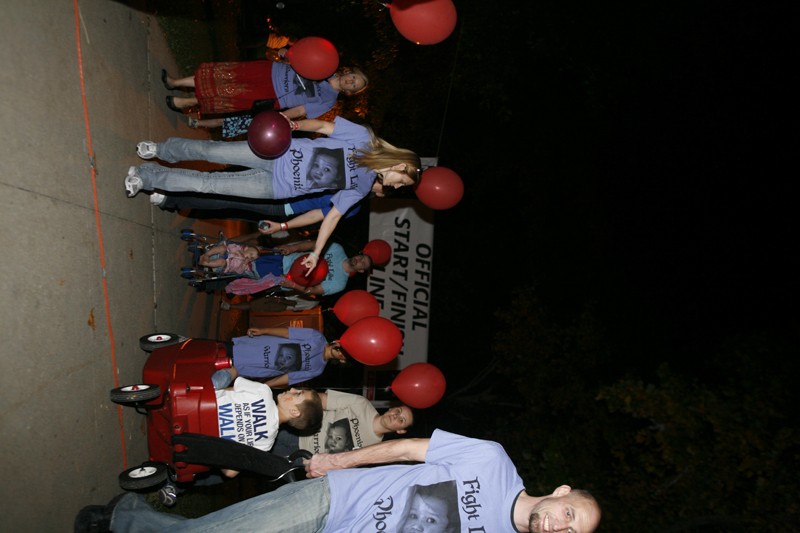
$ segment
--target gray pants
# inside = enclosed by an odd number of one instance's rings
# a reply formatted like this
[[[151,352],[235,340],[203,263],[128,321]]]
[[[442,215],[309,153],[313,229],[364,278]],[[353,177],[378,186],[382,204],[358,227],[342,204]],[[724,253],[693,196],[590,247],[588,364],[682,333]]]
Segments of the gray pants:
[[[146,163],[139,166],[136,173],[142,180],[144,190],[152,190],[156,189],[167,192],[191,192],[273,200],[274,194],[272,185],[274,161],[261,158],[253,153],[247,142],[231,142],[207,141],[177,138],[171,138],[157,145],[157,154],[160,159],[172,163],[183,161],[207,161],[220,164],[244,166],[249,169],[236,172],[205,172],[187,169],[166,167],[155,163]]]

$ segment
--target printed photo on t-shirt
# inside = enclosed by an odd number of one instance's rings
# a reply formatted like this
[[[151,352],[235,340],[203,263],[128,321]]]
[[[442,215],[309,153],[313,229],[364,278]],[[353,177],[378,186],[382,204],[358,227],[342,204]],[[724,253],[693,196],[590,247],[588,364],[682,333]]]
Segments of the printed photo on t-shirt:
[[[302,361],[301,348],[299,344],[295,343],[281,343],[278,348],[275,358],[275,369],[287,373],[293,371],[298,371],[301,369]]]
[[[458,495],[455,481],[448,481],[430,485],[414,485],[409,490],[409,495],[404,512],[397,529],[398,533],[458,533],[461,529],[458,502]]]
[[[317,94],[317,82],[303,77],[296,73],[295,78],[295,85],[294,94],[299,96],[304,95],[307,100],[312,100]]]
[[[315,148],[308,166],[307,175],[307,180],[310,187],[315,188],[334,189],[341,190],[346,188],[346,178],[343,149],[319,148]]]
[[[346,451],[350,451],[354,449],[354,442],[349,422],[347,418],[343,418],[329,424],[326,432],[325,449],[325,453],[340,453]]]

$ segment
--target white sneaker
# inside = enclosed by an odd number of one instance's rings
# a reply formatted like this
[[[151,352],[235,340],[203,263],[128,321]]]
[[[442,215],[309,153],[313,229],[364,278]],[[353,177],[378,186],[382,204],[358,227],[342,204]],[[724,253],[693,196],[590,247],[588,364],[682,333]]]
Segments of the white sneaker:
[[[129,198],[136,196],[143,187],[143,182],[140,177],[136,175],[136,166],[130,166],[128,174],[124,181],[126,191]]]
[[[153,159],[157,154],[157,143],[150,141],[144,141],[137,144],[137,154],[140,158],[145,159]]]
[[[160,206],[164,203],[166,199],[165,195],[157,192],[153,192],[150,196],[150,203],[155,206]]]

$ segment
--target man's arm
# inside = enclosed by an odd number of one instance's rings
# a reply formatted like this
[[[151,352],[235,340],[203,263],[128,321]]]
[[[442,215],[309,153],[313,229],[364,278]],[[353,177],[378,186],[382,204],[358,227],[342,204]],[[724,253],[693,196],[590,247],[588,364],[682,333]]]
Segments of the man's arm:
[[[325,291],[321,284],[319,285],[309,287],[303,286],[287,278],[288,279],[284,279],[280,282],[280,286],[296,291],[297,293],[312,297],[324,295]]]
[[[407,438],[387,441],[350,451],[334,454],[316,454],[309,460],[304,460],[308,477],[319,477],[332,470],[357,467],[361,466],[411,461],[416,462],[424,462],[430,441],[430,439]]]
[[[315,241],[310,240],[306,239],[307,240],[293,242],[293,243],[282,244],[275,247],[275,249],[285,255],[301,252],[314,250],[313,249],[315,245]]]

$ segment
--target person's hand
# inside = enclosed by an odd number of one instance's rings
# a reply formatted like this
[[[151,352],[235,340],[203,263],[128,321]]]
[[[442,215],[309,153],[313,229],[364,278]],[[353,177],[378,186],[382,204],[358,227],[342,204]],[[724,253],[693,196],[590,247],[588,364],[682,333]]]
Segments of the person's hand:
[[[261,220],[258,224],[258,231],[262,234],[266,235],[270,235],[280,230],[280,223],[268,220]]]
[[[290,127],[290,131],[295,131],[299,128],[298,124],[291,119],[285,114],[283,112],[279,112],[288,122]]]
[[[312,478],[321,477],[331,470],[341,469],[342,467],[336,465],[334,461],[336,455],[332,454],[326,454],[315,454],[309,459],[302,460],[306,470],[307,477]]]
[[[296,290],[298,286],[298,284],[291,280],[284,278],[279,283],[280,286],[290,289],[294,289]]]
[[[282,255],[287,255],[293,252],[293,250],[291,246],[287,245],[283,244],[285,245],[280,245],[276,246],[273,248],[273,252],[276,252]]]
[[[248,338],[249,337],[253,338],[252,337],[261,335],[261,330],[258,328],[249,328],[247,331]]]
[[[295,128],[291,127],[293,126],[293,122],[285,113],[281,112],[279,112],[281,116],[282,116],[286,119],[290,126],[290,129],[294,130]]]
[[[305,275],[308,276],[310,275],[312,271],[317,265],[319,257],[315,252],[310,252],[304,260],[303,259],[302,265],[308,269]]]

